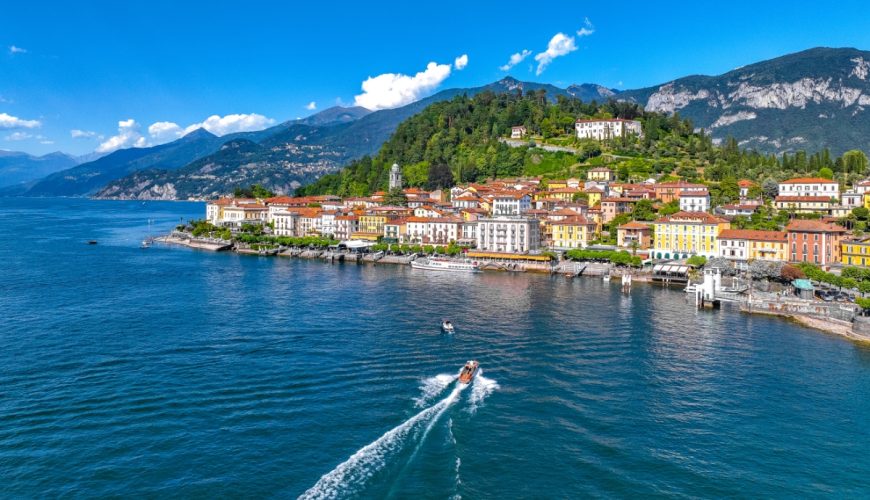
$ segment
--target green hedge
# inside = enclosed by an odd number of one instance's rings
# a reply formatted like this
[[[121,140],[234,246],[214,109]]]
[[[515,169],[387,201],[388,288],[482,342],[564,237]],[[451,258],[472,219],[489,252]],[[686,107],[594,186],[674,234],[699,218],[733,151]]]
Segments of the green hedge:
[[[564,256],[568,259],[576,261],[607,261],[616,265],[620,265],[636,267],[641,267],[642,261],[640,257],[634,256],[626,251],[606,251],[579,249],[574,249],[566,252]]]

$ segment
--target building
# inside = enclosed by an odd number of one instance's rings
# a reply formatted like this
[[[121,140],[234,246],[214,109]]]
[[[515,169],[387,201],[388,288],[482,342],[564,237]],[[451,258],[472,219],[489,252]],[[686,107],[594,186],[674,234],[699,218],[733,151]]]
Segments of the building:
[[[406,220],[406,234],[407,240],[411,243],[445,245],[457,241],[463,237],[462,226],[464,221],[459,218],[448,217],[432,218],[410,217]]]
[[[726,216],[743,216],[748,217],[754,214],[760,205],[750,204],[732,204],[728,205],[723,205],[717,208],[717,212]]]
[[[401,189],[403,186],[403,182],[402,173],[400,168],[398,164],[394,163],[391,168],[389,178],[389,190],[397,189]]]
[[[678,200],[680,196],[686,193],[699,192],[708,190],[706,185],[690,183],[681,181],[676,182],[658,183],[652,186],[655,193],[655,198],[665,203],[669,203],[675,200]]]
[[[774,205],[778,210],[794,211],[796,213],[811,213],[822,212],[827,213],[832,205],[830,197],[818,196],[780,195],[775,198]]]
[[[706,212],[681,212],[656,220],[654,224],[654,257],[661,259],[684,258],[695,254],[710,257],[717,256],[719,252],[718,243],[718,236],[721,231],[730,228],[730,223],[726,220],[714,216]]]
[[[841,261],[841,242],[845,233],[846,229],[838,225],[817,220],[796,220],[791,221],[785,229],[788,234],[789,260],[793,262],[807,262],[816,264],[824,268]]]
[[[298,220],[299,214],[294,212],[284,211],[273,212],[271,216],[274,227],[273,231],[276,236],[296,236],[296,228],[298,224]]]
[[[779,183],[778,188],[778,196],[802,196],[835,198],[839,200],[839,185],[836,181],[820,178],[794,178]]]
[[[870,267],[870,238],[863,238],[854,240],[842,241],[841,246],[842,264],[852,266]]]
[[[595,222],[589,220],[582,216],[576,215],[574,216],[566,217],[560,220],[548,222],[549,230],[553,248],[559,250],[564,250],[588,247],[590,242],[594,240],[597,226]]]
[[[493,195],[492,215],[497,217],[504,216],[520,216],[526,213],[531,207],[531,197],[529,194],[520,192],[503,192]]]
[[[337,215],[335,218],[335,237],[340,240],[350,240],[353,234],[359,232],[359,217],[355,215]]]
[[[604,182],[611,182],[615,180],[614,171],[608,168],[604,167],[596,167],[587,171],[587,180],[593,181]]]
[[[525,137],[527,130],[525,126],[513,126],[511,129],[511,139],[521,139]]]
[[[782,231],[744,230],[738,229],[725,229],[718,235],[719,245],[719,256],[733,261],[746,262],[753,260],[787,261],[787,233]]]
[[[841,200],[841,204],[846,207],[853,208],[863,206],[864,195],[856,191],[850,190],[842,193]]]
[[[477,250],[484,251],[506,253],[526,253],[539,251],[541,246],[540,235],[540,223],[534,219],[518,217],[497,217],[495,218],[482,218],[477,220]]]
[[[635,120],[615,119],[589,119],[587,120],[576,120],[575,125],[576,134],[579,139],[607,140],[632,135],[642,136],[642,127],[640,122]]]
[[[744,199],[749,198],[749,190],[758,185],[752,181],[745,179],[738,180],[739,194],[740,199]]]
[[[681,211],[696,212],[705,212],[709,210],[710,206],[710,195],[708,190],[704,189],[705,190],[692,190],[681,193],[679,197],[679,205]]]
[[[642,250],[650,249],[652,242],[652,230],[649,224],[636,221],[632,221],[617,227],[617,246],[625,248],[634,248]]]
[[[608,223],[619,215],[629,213],[631,212],[637,200],[630,198],[615,197],[613,198],[603,198],[600,203],[603,223]]]
[[[239,225],[243,223],[255,223],[266,222],[268,214],[268,208],[264,205],[256,203],[251,203],[247,204],[234,204],[222,207],[221,224]]]

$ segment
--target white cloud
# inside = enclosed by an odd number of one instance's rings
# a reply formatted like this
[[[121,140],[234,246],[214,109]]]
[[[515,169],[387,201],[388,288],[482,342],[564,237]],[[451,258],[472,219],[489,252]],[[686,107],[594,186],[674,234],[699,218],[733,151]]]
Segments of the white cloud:
[[[317,109],[317,105],[315,101],[311,101],[304,107],[308,110],[315,110]]]
[[[48,145],[54,144],[54,141],[45,139],[46,140],[41,140],[39,144]]]
[[[467,66],[468,62],[468,56],[467,54],[463,54],[455,59],[454,64],[455,69],[458,70],[462,70]]]
[[[441,84],[451,73],[451,65],[430,62],[424,71],[418,72],[414,77],[398,73],[387,73],[366,79],[362,84],[363,93],[355,96],[355,105],[374,110],[393,108],[413,102],[427,95]]]
[[[578,49],[577,48],[574,37],[566,35],[560,32],[553,36],[549,42],[546,51],[537,54],[534,59],[539,62],[536,71],[536,75],[540,75],[554,59],[568,54]]]
[[[15,46],[16,45],[13,45],[9,46],[9,54],[27,53],[27,50],[23,48]]]
[[[139,131],[140,125],[133,119],[118,121],[118,134],[107,139],[96,148],[96,152],[105,153],[112,152],[119,149],[133,147],[144,147],[148,144],[146,140]]]
[[[534,58],[538,63],[536,71],[536,75],[542,74],[552,61],[557,58],[568,54],[577,50],[574,36],[569,36],[563,33],[559,32],[550,39],[546,51],[536,54]],[[588,36],[594,33],[594,27],[587,17],[585,18],[583,27],[575,33],[580,37]]]
[[[192,124],[183,128],[176,123],[167,121],[156,122],[148,127],[148,133],[156,143],[164,143],[181,137],[200,128],[204,129],[218,136],[239,132],[261,130],[275,123],[275,120],[258,114],[232,114],[227,116],[212,115],[202,122]]]
[[[77,129],[70,130],[70,134],[72,138],[83,138],[87,139],[94,138],[98,138],[102,139],[102,136],[98,135],[96,132]]]
[[[14,132],[14,133],[7,135],[5,138],[6,141],[21,141],[30,139],[35,137],[31,134],[26,132]]]
[[[577,31],[577,35],[581,37],[592,35],[595,31],[594,27],[590,21],[587,16],[584,20],[584,27]]]
[[[33,129],[41,126],[41,122],[37,120],[29,120],[23,119],[4,113],[0,113],[0,129],[25,128]]]
[[[529,49],[525,49],[520,52],[511,55],[509,61],[505,65],[498,67],[502,71],[507,71],[521,62],[527,58],[532,53]]]
[[[167,142],[182,136],[184,132],[182,128],[177,124],[173,122],[164,121],[162,122],[156,122],[148,127],[148,132],[152,139],[161,142]]]

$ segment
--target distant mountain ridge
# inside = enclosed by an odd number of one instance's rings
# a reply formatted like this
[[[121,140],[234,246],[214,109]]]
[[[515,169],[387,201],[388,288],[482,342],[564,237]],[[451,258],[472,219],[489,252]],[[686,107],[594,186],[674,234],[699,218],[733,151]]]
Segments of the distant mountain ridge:
[[[712,134],[716,141],[733,135],[742,146],[775,153],[800,149],[815,151],[828,146],[835,155],[853,147],[870,151],[870,123],[865,108],[870,107],[870,52],[849,48],[815,48],[738,68],[718,76],[693,75],[643,89],[621,91],[590,83],[571,85],[564,89],[550,84],[520,81],[509,76],[482,87],[447,89],[405,106],[372,112],[362,107],[332,107],[304,119],[288,121],[265,130],[215,137],[207,132],[156,147],[118,151],[94,161],[50,175],[18,194],[37,195],[93,195],[100,197],[179,199],[211,197],[255,181],[282,193],[292,191],[295,187],[335,171],[352,160],[376,153],[400,123],[432,104],[463,94],[471,96],[483,91],[504,92],[545,91],[547,98],[574,97],[585,101],[614,99],[637,102],[650,111],[678,113]],[[260,147],[235,147],[221,151],[223,145],[242,138]]]
[[[76,158],[61,152],[56,152],[37,157],[26,153],[0,150],[0,188],[11,186],[24,185],[58,171],[73,167],[79,163]]]

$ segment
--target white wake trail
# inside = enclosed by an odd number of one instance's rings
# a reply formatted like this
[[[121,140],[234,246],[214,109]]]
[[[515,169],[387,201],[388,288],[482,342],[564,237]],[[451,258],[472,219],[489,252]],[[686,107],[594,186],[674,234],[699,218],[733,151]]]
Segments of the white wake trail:
[[[421,381],[421,394],[415,401],[416,406],[422,408],[426,406],[431,400],[441,394],[447,386],[448,386],[457,379],[457,374],[440,374],[433,377],[426,378]]]
[[[398,426],[385,433],[380,438],[359,450],[348,459],[333,470],[320,478],[317,483],[299,497],[301,499],[335,498],[349,495],[362,485],[379,470],[386,466],[386,458],[389,454],[399,451],[405,443],[405,439],[413,429],[423,422],[431,420],[420,440],[422,442],[437,420],[456,400],[459,394],[467,385],[462,384],[455,388],[448,396],[432,406],[423,410]]]
[[[478,374],[474,379],[472,386],[472,391],[469,400],[468,411],[470,414],[474,414],[478,408],[487,397],[499,388],[497,381],[484,377],[481,369]]]

